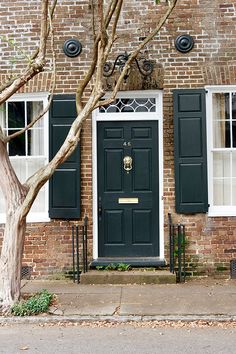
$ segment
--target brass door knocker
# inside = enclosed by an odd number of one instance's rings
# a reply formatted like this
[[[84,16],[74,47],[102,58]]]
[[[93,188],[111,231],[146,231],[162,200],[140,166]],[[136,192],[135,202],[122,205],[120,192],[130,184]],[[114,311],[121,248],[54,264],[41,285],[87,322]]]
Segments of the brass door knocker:
[[[132,158],[130,156],[125,156],[123,159],[124,169],[128,174],[131,169],[132,171]]]

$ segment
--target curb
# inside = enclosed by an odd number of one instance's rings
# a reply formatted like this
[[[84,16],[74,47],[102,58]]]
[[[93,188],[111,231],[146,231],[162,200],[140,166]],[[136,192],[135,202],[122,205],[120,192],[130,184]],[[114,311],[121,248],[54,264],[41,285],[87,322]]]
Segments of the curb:
[[[118,323],[141,322],[159,321],[166,322],[194,322],[198,321],[215,322],[236,322],[236,315],[173,315],[139,316],[106,316],[102,315],[94,316],[87,315],[63,316],[36,316],[14,317],[0,317],[0,325],[11,324],[30,324],[53,323],[57,324],[64,323],[69,323],[92,322],[114,322]]]

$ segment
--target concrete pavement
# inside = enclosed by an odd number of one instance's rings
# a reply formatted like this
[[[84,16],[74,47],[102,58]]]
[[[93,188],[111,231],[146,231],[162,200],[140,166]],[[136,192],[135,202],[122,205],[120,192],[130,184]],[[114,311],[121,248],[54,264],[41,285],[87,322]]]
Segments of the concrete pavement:
[[[20,319],[15,317],[8,318],[9,321],[61,321],[100,320],[129,321],[127,320],[196,320],[200,319],[211,320],[232,320],[236,321],[236,280],[218,280],[210,278],[205,278],[188,281],[184,284],[136,285],[82,285],[67,281],[39,281],[35,280],[22,282],[22,293],[33,293],[45,289],[57,295],[57,303],[50,308],[50,313],[29,318]],[[6,321],[6,318],[0,317],[0,323]]]

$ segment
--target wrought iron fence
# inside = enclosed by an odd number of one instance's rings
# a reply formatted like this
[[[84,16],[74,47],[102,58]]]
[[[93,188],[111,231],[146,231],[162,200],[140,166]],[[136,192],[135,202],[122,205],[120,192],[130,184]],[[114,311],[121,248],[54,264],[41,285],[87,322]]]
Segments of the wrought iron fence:
[[[172,219],[172,217],[170,213],[168,213],[169,235],[169,243],[170,265],[170,272],[175,273],[176,273],[176,278],[177,282],[185,282],[186,276],[186,260],[185,247],[186,243],[185,230],[185,225],[181,224],[173,224]]]
[[[88,270],[88,231],[88,218],[86,215],[84,218],[83,224],[82,226],[78,225],[72,225],[72,249],[73,271],[73,281],[79,283],[80,281],[80,258],[79,251],[80,241],[82,245],[82,267],[83,273],[87,272]]]

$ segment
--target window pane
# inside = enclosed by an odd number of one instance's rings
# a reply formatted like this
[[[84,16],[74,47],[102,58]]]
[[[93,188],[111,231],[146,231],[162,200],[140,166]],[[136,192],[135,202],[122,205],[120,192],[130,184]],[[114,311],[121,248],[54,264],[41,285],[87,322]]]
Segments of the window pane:
[[[232,131],[233,143],[233,147],[236,147],[236,121],[232,121]]]
[[[27,179],[46,163],[47,157],[45,156],[46,148],[44,144],[45,138],[44,122],[41,118],[31,129],[15,138],[9,142],[8,147],[11,162],[20,182],[24,183]],[[28,101],[27,97],[20,102],[16,101],[7,102],[5,105],[0,106],[0,125],[6,132],[9,136],[14,133],[21,130],[43,111],[43,101],[39,99],[38,101]],[[45,204],[47,197],[46,193],[47,188],[43,187],[39,194],[39,196],[34,203],[32,211],[37,212],[46,212],[48,207]],[[4,212],[4,200],[0,190],[0,212]]]
[[[236,205],[236,178],[233,178],[232,181],[232,205]]]
[[[213,126],[214,133],[213,146],[215,148],[219,148],[230,147],[230,122],[228,121],[214,121]]]
[[[39,116],[39,115],[43,110],[43,102],[41,101],[30,101],[32,102],[27,102],[27,124],[28,124],[34,119]],[[42,127],[43,125],[43,120],[42,118],[36,123],[35,123],[34,127]]]
[[[27,132],[28,136],[28,155],[31,156],[40,156],[44,155],[44,133],[43,129],[39,129],[41,128],[37,129],[31,129]]]
[[[37,170],[45,165],[45,158],[29,158],[28,160],[27,158],[27,162],[28,176],[29,176],[33,175]]]
[[[45,190],[41,189],[39,193],[34,202],[31,209],[31,212],[35,212],[39,213],[41,212],[45,212]]]
[[[9,142],[9,154],[10,156],[14,156],[18,155],[21,156],[26,154],[25,147],[25,133],[22,134],[13,139]],[[14,130],[13,133],[15,132]],[[9,133],[11,133],[10,131]]]
[[[231,176],[230,169],[230,152],[214,152],[213,155],[213,177],[229,177]]]
[[[231,180],[228,178],[224,179],[214,179],[213,182],[213,201],[214,205],[231,205],[231,196],[230,189],[231,191],[230,184]]]
[[[229,93],[215,93],[212,95],[213,101],[213,120],[221,120],[230,119],[229,104]]]
[[[232,176],[235,177],[236,177],[236,151],[233,151],[232,154]]]
[[[24,158],[16,158],[12,159],[11,158],[11,162],[13,166],[17,176],[19,178],[20,182],[22,182],[24,183],[26,179],[26,159]]]
[[[8,127],[11,128],[18,129],[16,128],[21,128],[25,127],[25,106],[24,102],[9,102],[8,105]]]
[[[6,127],[6,105],[4,104],[0,106],[0,125],[2,128],[3,129],[7,128]]]
[[[232,119],[236,119],[236,93],[232,93]]]

